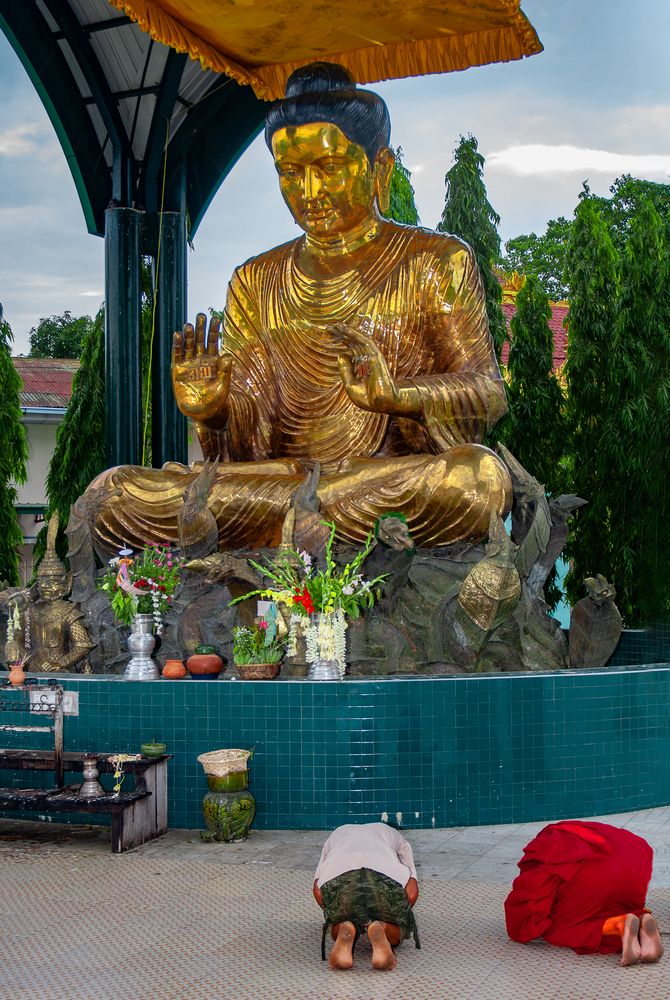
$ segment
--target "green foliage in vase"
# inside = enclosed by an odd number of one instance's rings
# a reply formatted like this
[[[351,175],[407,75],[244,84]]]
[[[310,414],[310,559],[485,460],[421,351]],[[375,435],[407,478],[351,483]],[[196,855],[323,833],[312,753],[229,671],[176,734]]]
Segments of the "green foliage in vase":
[[[454,154],[454,164],[445,176],[446,198],[442,216],[436,228],[440,232],[451,233],[466,241],[473,249],[483,282],[489,326],[496,353],[499,359],[507,334],[505,321],[501,306],[502,292],[500,283],[493,269],[493,265],[498,263],[500,256],[500,238],[497,229],[501,219],[489,202],[483,178],[484,157],[479,153],[477,140],[471,135],[467,137],[462,136]]]
[[[579,510],[571,524],[566,554],[572,567],[566,581],[568,597],[573,604],[582,597],[584,579],[602,572],[611,581],[609,508],[611,483],[602,447],[603,428],[607,416],[606,401],[616,406],[617,382],[612,355],[612,343],[617,311],[618,287],[618,258],[600,207],[595,199],[584,196],[577,207],[568,245],[566,261],[566,279],[570,286],[566,372],[567,390],[568,447],[571,456],[570,491],[588,501],[587,505]]]
[[[12,330],[8,322],[3,319],[0,306],[0,580],[5,581],[11,586],[19,585],[19,549],[24,542],[15,507],[18,497],[16,485],[26,483],[29,448],[25,429],[22,420],[20,397],[22,383],[11,357]]]
[[[129,627],[137,614],[152,614],[158,632],[161,628],[162,617],[169,608],[180,582],[180,572],[184,561],[174,553],[169,545],[152,544],[144,547],[133,559],[121,554],[110,560],[107,571],[98,582],[97,587],[107,593],[116,620]]]
[[[233,659],[236,664],[263,663],[279,663],[285,654],[288,638],[288,633],[280,638],[276,633],[272,631],[267,620],[261,618],[250,626],[234,626],[233,631]]]
[[[398,147],[395,153],[395,162],[391,180],[389,210],[385,213],[387,218],[406,225],[418,225],[420,220],[415,202],[415,193],[411,181],[411,173],[404,165],[402,157],[402,148]]]
[[[612,377],[602,406],[606,415],[602,438],[602,460],[607,479],[610,551],[609,565],[601,570],[617,588],[617,603],[628,626],[646,625],[670,612],[670,533],[668,529],[668,446],[670,431],[670,231],[649,199],[643,199],[631,221],[630,233],[621,262],[621,288],[609,360]]]
[[[50,461],[46,483],[47,505],[47,520],[56,510],[59,514],[58,551],[62,559],[67,555],[67,542],[65,536],[71,506],[85,490],[91,481],[106,467],[105,441],[104,312],[101,308],[85,340],[79,367],[73,380],[71,397],[64,417],[57,431],[55,448]],[[34,551],[34,566],[36,570],[44,554],[46,546],[46,526],[38,534]]]
[[[388,574],[383,574],[371,580],[364,580],[362,566],[375,544],[372,531],[363,546],[351,561],[342,567],[336,564],[333,554],[336,527],[331,522],[325,522],[331,530],[325,553],[325,570],[314,566],[311,555],[306,552],[287,551],[262,564],[250,559],[249,563],[260,575],[269,579],[273,586],[249,592],[231,601],[230,606],[255,596],[283,605],[293,612],[304,616],[315,612],[327,614],[341,609],[347,617],[358,619],[363,610],[373,606],[379,594],[378,586]]]

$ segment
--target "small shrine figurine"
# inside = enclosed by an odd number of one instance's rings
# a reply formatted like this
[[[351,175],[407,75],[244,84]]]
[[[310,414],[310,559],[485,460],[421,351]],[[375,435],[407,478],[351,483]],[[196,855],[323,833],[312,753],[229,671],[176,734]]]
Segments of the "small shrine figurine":
[[[83,660],[94,645],[83,622],[84,613],[66,598],[71,586],[71,577],[56,553],[55,542],[58,526],[58,514],[54,513],[49,521],[46,552],[37,570],[35,587],[30,590],[19,591],[10,604],[10,618],[12,622],[5,648],[5,657],[12,661],[26,657],[25,667],[30,671],[56,672],[70,670]],[[32,599],[35,591],[38,599]]]

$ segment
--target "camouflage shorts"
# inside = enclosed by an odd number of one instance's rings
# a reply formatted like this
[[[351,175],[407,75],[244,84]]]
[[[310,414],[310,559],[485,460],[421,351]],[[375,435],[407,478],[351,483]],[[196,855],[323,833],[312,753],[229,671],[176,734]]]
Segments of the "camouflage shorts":
[[[396,881],[387,876],[367,868],[361,868],[344,873],[325,883],[321,887],[325,917],[322,938],[322,958],[325,958],[325,941],[328,928],[343,921],[353,922],[358,935],[371,922],[377,920],[398,925],[403,939],[413,935],[416,947],[420,948],[415,918],[403,887]]]

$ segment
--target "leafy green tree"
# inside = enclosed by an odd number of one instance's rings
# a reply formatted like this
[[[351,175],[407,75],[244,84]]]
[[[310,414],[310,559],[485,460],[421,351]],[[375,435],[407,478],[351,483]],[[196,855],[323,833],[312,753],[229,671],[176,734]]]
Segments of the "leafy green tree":
[[[86,315],[75,317],[67,309],[61,316],[56,315],[41,318],[37,326],[31,329],[29,337],[30,350],[28,356],[35,358],[80,358],[83,348],[84,342],[93,325],[93,319]]]
[[[610,189],[611,198],[594,197],[608,226],[616,251],[622,255],[631,231],[631,222],[645,200],[649,200],[664,221],[670,221],[670,185],[634,178],[630,175],[625,175],[615,180]]]
[[[535,273],[540,278],[550,298],[556,302],[569,294],[569,283],[565,274],[567,252],[573,221],[561,217],[548,222],[545,233],[540,237],[533,233],[516,237],[505,244],[506,253],[501,259],[501,266],[505,272],[510,273],[516,270],[521,274]],[[625,175],[615,180],[610,189],[611,198],[593,196],[585,182],[582,197],[589,197],[596,203],[607,226],[616,251],[622,255],[630,232],[631,221],[644,199],[649,199],[663,220],[670,219],[670,185],[651,182]]]
[[[548,298],[538,278],[530,274],[516,297],[516,312],[511,321],[511,342],[507,367],[509,375],[508,395],[509,413],[504,425],[504,442],[525,468],[544,485],[547,493],[556,494],[563,488],[561,465],[565,449],[564,393],[553,371],[553,334],[548,321],[552,317]]]
[[[23,543],[23,537],[17,517],[15,506],[18,497],[16,485],[25,483],[27,478],[27,463],[29,456],[29,449],[20,402],[21,379],[13,363],[11,355],[12,331],[8,322],[4,320],[0,305],[0,580],[7,581],[12,587],[19,584],[19,549]]]
[[[56,444],[47,473],[46,490],[48,500],[47,519],[57,510],[59,515],[59,534],[56,547],[63,558],[67,553],[67,545],[64,533],[69,518],[70,508],[97,474],[105,468],[105,393],[104,370],[104,309],[96,315],[91,329],[85,339],[79,367],[73,379],[72,393],[64,418],[57,431]],[[42,528],[36,541],[34,553],[35,569],[44,554],[46,543],[46,528]]]
[[[569,239],[572,222],[560,216],[557,220],[550,220],[543,236],[539,237],[534,233],[517,237],[508,241],[505,245],[505,254],[501,260],[502,269],[509,274],[515,271],[523,275],[535,274],[539,278],[551,301],[559,301],[567,297],[568,289],[564,276],[566,247]]]
[[[647,625],[670,611],[670,534],[667,523],[668,497],[668,442],[670,438],[670,246],[667,227],[649,198],[643,198],[630,223],[630,232],[621,263],[621,290],[609,362],[613,375],[603,407],[607,415],[602,436],[602,458],[607,477],[609,513],[610,562],[605,574],[617,588],[617,603],[628,625]]]
[[[411,173],[404,165],[402,157],[402,148],[398,147],[395,153],[395,163],[391,181],[389,211],[385,214],[388,218],[400,223],[410,225],[418,225],[420,221],[415,202],[415,193],[411,181]]]
[[[572,604],[584,596],[583,580],[598,573],[611,574],[609,508],[610,484],[607,463],[602,450],[602,439],[607,400],[616,407],[616,382],[612,366],[612,342],[617,312],[618,282],[618,257],[600,206],[594,198],[583,197],[578,205],[567,248],[566,263],[566,278],[570,288],[566,369],[569,448],[571,456],[571,491],[589,502],[578,511],[572,524],[567,552],[571,560],[571,570],[567,579],[567,592]]]
[[[483,178],[484,157],[479,153],[476,137],[461,137],[454,154],[454,164],[445,176],[446,196],[442,217],[436,228],[440,232],[451,233],[466,241],[473,249],[482,278],[485,294],[489,326],[498,359],[507,336],[506,324],[501,306],[502,296],[501,285],[492,268],[500,259],[500,239],[497,227],[501,219],[489,202]]]

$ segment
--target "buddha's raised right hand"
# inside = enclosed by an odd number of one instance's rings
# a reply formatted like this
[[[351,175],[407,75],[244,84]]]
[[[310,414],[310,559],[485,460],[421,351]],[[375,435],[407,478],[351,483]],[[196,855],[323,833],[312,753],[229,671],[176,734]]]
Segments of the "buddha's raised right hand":
[[[172,376],[173,390],[178,407],[183,414],[211,428],[220,428],[226,425],[228,415],[228,401],[231,373],[232,357],[219,354],[220,319],[211,318],[208,333],[206,328],[207,320],[205,314],[198,312],[195,327],[189,323],[184,324],[183,332],[175,332],[173,339],[172,364]]]

